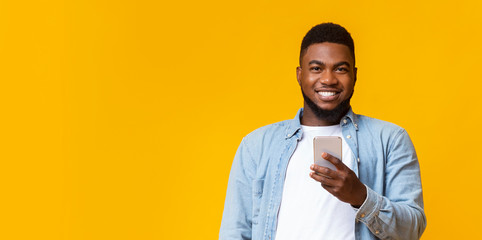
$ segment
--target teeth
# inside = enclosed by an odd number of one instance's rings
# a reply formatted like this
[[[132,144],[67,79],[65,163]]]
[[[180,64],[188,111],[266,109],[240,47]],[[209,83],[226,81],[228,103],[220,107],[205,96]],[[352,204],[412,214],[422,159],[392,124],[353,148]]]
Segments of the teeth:
[[[325,92],[321,91],[317,93],[323,96],[332,96],[336,94],[336,92]]]

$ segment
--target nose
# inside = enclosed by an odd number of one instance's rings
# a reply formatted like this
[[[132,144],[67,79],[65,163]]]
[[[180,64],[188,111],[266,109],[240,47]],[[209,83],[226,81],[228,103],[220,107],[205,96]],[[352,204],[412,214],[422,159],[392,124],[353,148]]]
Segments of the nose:
[[[320,78],[320,82],[324,85],[336,85],[338,82],[338,80],[335,74],[331,71],[324,71],[321,76]]]

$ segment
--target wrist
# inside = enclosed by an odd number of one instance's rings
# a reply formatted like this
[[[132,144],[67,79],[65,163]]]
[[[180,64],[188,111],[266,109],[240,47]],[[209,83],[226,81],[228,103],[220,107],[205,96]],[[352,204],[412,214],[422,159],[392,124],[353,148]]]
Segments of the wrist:
[[[363,183],[362,186],[360,193],[356,195],[358,196],[354,202],[350,203],[352,207],[356,208],[360,208],[363,204],[365,201],[367,197],[367,190],[365,185]]]

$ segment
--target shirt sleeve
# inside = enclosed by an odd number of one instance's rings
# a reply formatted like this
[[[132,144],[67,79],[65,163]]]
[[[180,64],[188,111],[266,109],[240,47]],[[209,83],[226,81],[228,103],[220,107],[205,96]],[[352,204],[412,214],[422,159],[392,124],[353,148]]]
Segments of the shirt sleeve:
[[[426,226],[426,219],[423,207],[423,199],[419,163],[412,143],[406,131],[402,129],[390,146],[387,154],[385,174],[385,193],[381,194],[376,192],[367,186],[367,197],[365,201],[358,210],[356,216],[356,221],[364,223],[375,236],[381,239],[419,239],[421,236]]]
[[[254,178],[256,166],[246,144],[246,140],[243,139],[235,155],[230,173],[227,190],[223,214],[219,235],[219,239],[225,240],[234,239],[240,239],[247,240],[252,238],[252,183]]]

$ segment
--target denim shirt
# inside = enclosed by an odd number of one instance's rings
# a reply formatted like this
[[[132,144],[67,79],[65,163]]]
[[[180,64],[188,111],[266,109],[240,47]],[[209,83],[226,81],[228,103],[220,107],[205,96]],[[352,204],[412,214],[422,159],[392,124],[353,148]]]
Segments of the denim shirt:
[[[357,211],[355,222],[355,239],[420,239],[426,225],[426,219],[423,208],[423,199],[419,164],[414,147],[406,131],[402,128],[391,123],[356,114],[350,109],[340,122],[343,136],[353,153],[353,170],[361,181],[367,188],[367,199]],[[244,137],[236,153],[230,173],[219,239],[223,240],[238,239],[268,240],[275,239],[278,212],[281,203],[284,181],[288,163],[299,142],[303,136],[300,120],[304,109],[300,109],[293,120],[288,120],[262,127]]]

